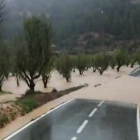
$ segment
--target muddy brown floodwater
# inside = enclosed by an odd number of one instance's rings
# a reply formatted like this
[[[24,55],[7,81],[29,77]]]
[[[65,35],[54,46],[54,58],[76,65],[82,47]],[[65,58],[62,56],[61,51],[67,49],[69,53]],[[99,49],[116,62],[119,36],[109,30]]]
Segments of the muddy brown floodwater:
[[[55,71],[53,72],[52,77],[48,86],[50,91],[51,87],[53,87],[59,90],[63,90],[72,87],[81,85],[87,83],[89,86],[79,90],[71,93],[55,100],[50,102],[35,110],[28,114],[23,117],[18,118],[18,119],[12,122],[3,129],[0,130],[0,139],[1,139],[10,134],[33,119],[39,116],[61,103],[72,98],[81,98],[96,99],[107,100],[116,101],[120,101],[134,103],[140,103],[140,93],[139,95],[140,88],[139,84],[140,82],[140,78],[128,76],[128,75],[134,68],[133,69],[128,67],[122,67],[120,71],[121,72],[118,72],[109,68],[103,75],[99,75],[99,72],[93,73],[91,69],[86,72],[81,76],[79,75],[77,70],[75,73],[72,73],[72,77],[71,82],[67,83],[65,79]],[[21,86],[19,87],[16,86],[16,81],[14,77],[13,77],[4,83],[3,90],[5,90],[13,93],[15,94],[5,95],[0,96],[0,101],[9,99],[13,99],[20,96],[25,93],[25,92],[28,88],[24,82],[20,81]],[[42,81],[38,81],[37,83],[36,90],[38,90],[45,91],[43,87]],[[100,86],[96,87],[94,86],[98,84],[102,84]],[[121,77],[116,79],[116,77],[119,77],[120,75]],[[137,67],[136,65],[135,68]]]
[[[38,80],[36,85],[35,90],[39,90],[43,92],[46,92],[51,91],[52,88],[54,88],[58,90],[58,91],[66,89],[77,86],[87,83],[91,87],[97,84],[101,84],[109,81],[115,78],[116,77],[123,75],[125,75],[131,72],[133,70],[130,68],[123,67],[119,73],[114,70],[113,71],[110,67],[103,75],[99,75],[99,73],[98,72],[94,73],[93,74],[92,69],[89,70],[82,75],[79,75],[78,71],[77,71],[74,73],[72,73],[72,77],[71,82],[66,82],[66,81],[57,71],[53,71],[51,79],[48,85],[49,88],[45,89],[43,87],[42,81],[39,80],[40,78]],[[18,88],[16,83],[16,79],[15,77],[11,77],[6,81],[5,81],[3,86],[3,90],[9,92],[14,93],[13,95],[9,94],[1,96],[0,97],[0,101],[14,100],[16,97],[20,97],[21,95],[25,93],[25,92],[28,88],[28,87],[24,81],[20,80],[20,85]],[[137,67],[136,65],[135,67]]]

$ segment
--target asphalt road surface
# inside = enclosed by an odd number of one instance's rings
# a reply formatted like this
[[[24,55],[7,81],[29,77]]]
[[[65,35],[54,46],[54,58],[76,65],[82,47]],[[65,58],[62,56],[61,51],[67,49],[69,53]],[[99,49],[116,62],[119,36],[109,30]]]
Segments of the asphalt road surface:
[[[53,111],[33,121],[8,137],[4,140],[138,140],[137,125],[137,109],[135,105],[123,104],[100,101],[87,100],[77,99],[64,104],[60,107],[58,107]]]

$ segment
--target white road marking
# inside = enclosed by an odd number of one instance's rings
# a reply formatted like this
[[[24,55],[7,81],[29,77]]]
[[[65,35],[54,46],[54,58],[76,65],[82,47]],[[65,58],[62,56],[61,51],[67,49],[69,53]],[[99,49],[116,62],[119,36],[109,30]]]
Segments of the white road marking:
[[[89,115],[89,117],[92,117],[97,110],[97,108],[95,108]]]
[[[139,113],[140,109],[139,111],[139,106],[137,106],[137,127],[138,139],[140,140],[140,118]]]
[[[101,101],[98,105],[99,108],[104,102],[105,101]]]
[[[26,128],[30,126],[32,124],[36,122],[42,118],[55,110],[68,103],[74,100],[75,99],[70,99],[72,100],[69,100],[59,105],[53,109],[44,114],[36,119],[32,121],[18,130],[6,138],[2,140],[8,140],[17,134],[22,131]]]
[[[88,122],[88,120],[85,120],[82,125],[81,125],[77,131],[77,133],[81,133],[84,128]]]
[[[70,140],[77,140],[77,137],[74,137]]]

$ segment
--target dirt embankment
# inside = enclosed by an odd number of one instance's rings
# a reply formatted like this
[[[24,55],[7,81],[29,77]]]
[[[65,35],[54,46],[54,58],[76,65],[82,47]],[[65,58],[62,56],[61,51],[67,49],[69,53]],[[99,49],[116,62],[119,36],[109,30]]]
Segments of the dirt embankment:
[[[27,94],[20,98],[19,97],[16,101],[12,101],[1,103],[0,106],[0,128],[4,127],[6,125],[20,116],[24,116],[26,114],[48,102],[53,100],[70,93],[71,92],[78,90],[86,86],[87,85],[84,85],[76,87],[61,91],[57,92],[55,89],[53,92],[49,93],[36,92],[28,91],[25,93]]]

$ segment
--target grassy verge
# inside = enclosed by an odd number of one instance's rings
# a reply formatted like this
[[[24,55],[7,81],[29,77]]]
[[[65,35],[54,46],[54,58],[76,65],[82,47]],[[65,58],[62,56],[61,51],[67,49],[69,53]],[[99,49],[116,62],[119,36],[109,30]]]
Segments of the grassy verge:
[[[4,91],[0,91],[0,96],[6,94],[12,94],[12,93]]]
[[[4,104],[0,106],[0,128],[2,128],[7,124],[14,120],[19,116],[23,116],[28,113],[39,107],[48,102],[53,100],[70,93],[71,92],[78,90],[86,86],[77,86],[79,87],[74,87],[66,90],[60,91],[59,92],[55,91],[50,93],[46,93],[36,92],[28,91],[26,92],[27,94],[20,98],[16,101],[9,102]]]

